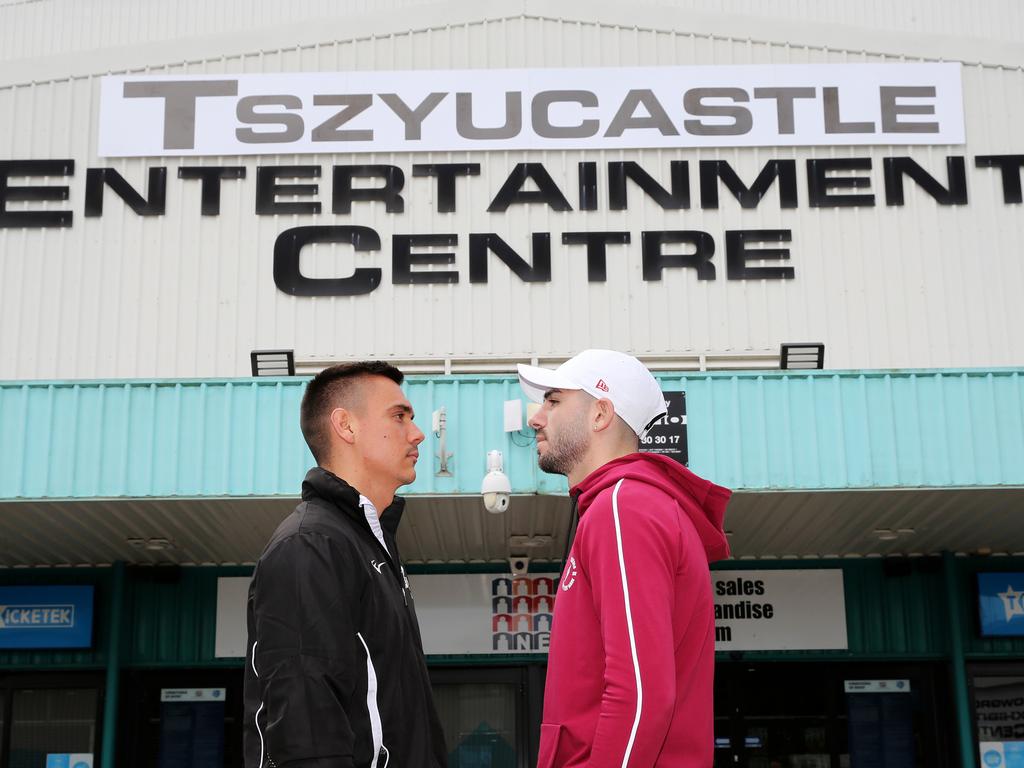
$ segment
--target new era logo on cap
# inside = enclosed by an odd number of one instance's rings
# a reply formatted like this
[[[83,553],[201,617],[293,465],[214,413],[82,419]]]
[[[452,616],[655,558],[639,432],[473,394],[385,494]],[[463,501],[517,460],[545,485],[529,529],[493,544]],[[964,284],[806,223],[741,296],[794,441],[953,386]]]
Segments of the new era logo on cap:
[[[639,437],[643,437],[650,425],[666,413],[665,401],[659,385],[647,368],[639,360],[629,355],[611,350],[589,349],[578,354],[554,370],[519,364],[518,369],[521,386],[529,399],[542,404],[546,392],[553,390],[582,390],[593,397],[611,401],[617,414]]]

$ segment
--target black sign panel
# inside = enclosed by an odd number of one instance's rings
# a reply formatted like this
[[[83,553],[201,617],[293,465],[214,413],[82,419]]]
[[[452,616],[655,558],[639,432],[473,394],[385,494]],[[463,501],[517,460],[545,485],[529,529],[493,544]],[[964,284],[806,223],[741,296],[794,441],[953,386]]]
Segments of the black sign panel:
[[[667,415],[653,425],[641,442],[640,448],[641,452],[662,454],[671,458],[686,466],[688,465],[687,426],[685,392],[668,392],[664,394],[667,406]]]

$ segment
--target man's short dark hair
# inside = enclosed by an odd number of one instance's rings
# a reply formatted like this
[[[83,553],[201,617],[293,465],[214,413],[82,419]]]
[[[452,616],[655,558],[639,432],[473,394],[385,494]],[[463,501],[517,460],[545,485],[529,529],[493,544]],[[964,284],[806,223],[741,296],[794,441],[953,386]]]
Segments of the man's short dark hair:
[[[308,383],[302,400],[300,412],[300,427],[309,448],[318,464],[327,460],[330,447],[328,417],[333,409],[340,407],[350,409],[357,406],[359,401],[358,383],[360,379],[370,376],[383,376],[401,386],[405,375],[397,368],[383,361],[363,361],[335,365],[322,370]]]

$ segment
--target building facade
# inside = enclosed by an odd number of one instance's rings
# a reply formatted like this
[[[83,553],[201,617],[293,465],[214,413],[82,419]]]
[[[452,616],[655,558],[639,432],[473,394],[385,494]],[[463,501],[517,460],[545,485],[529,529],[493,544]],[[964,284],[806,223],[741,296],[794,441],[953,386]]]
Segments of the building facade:
[[[427,435],[399,542],[411,576],[453,766],[534,766],[549,626],[569,526],[566,482],[538,471],[514,363],[555,364],[587,346],[623,349],[647,361],[663,386],[670,412],[645,445],[736,491],[725,520],[734,557],[713,569],[717,622],[715,766],[815,767],[1024,765],[1024,313],[1023,124],[1024,11],[1008,0],[977,10],[950,1],[889,4],[644,2],[625,5],[439,2],[132,5],[41,0],[0,9],[0,363],[0,768],[240,766],[244,586],[265,541],[292,507],[310,458],[298,429],[297,408],[307,375],[338,361],[385,358],[410,373],[406,389]],[[498,450],[513,490],[508,511],[488,514],[479,495],[489,452]]]

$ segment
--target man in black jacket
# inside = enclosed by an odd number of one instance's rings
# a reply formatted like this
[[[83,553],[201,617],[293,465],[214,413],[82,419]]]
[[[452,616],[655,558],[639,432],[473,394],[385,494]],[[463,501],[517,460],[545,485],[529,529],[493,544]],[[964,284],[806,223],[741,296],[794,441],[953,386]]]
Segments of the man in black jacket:
[[[248,597],[248,651],[245,674],[245,768],[443,768],[447,763],[444,738],[434,704],[412,598],[395,539],[404,501],[394,495],[398,487],[413,482],[422,432],[413,422],[413,409],[400,388],[404,374],[382,361],[338,365],[324,370],[308,384],[302,403],[299,423],[318,466],[308,472],[302,486],[302,502],[278,527],[256,565]]]

